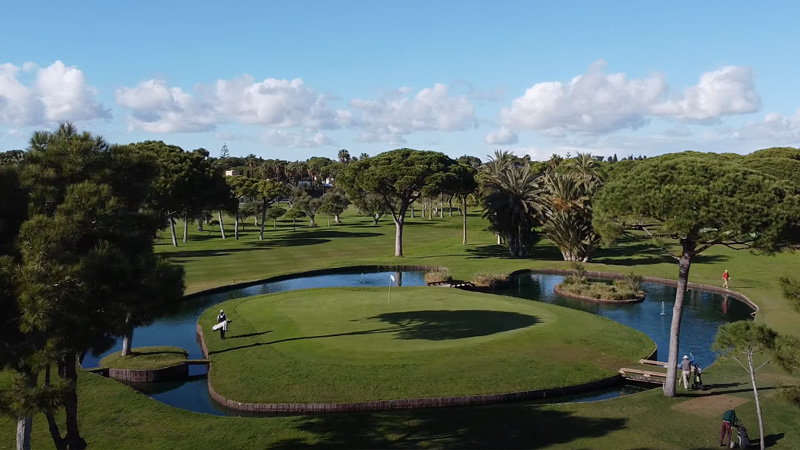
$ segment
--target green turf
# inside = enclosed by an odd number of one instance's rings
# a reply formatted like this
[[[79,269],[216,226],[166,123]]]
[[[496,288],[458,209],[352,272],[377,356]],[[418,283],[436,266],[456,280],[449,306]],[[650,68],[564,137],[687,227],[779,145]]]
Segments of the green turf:
[[[199,323],[212,324],[217,309],[223,307],[233,322],[225,341],[210,333],[208,341],[212,363],[211,380],[217,393],[239,402],[282,403],[347,402],[502,393],[568,386],[610,377],[623,367],[651,354],[655,344],[643,334],[605,318],[538,302],[438,287],[393,288],[390,299],[385,288],[311,289],[230,301],[205,311]]]
[[[129,369],[155,369],[169,367],[184,362],[187,358],[188,354],[186,350],[178,347],[166,346],[155,346],[151,347],[143,347],[133,348],[130,356],[121,356],[120,352],[113,353],[103,358],[98,366],[106,368]]]
[[[673,409],[700,395],[692,393],[667,400],[658,390],[620,399],[584,404],[530,406],[519,404],[390,413],[335,414],[320,416],[258,418],[217,417],[183,411],[154,401],[115,381],[81,373],[79,385],[81,431],[93,449],[302,448],[499,448],[616,449],[714,449],[723,407],[691,413]],[[350,210],[341,226],[291,229],[290,225],[279,223],[277,231],[268,227],[264,242],[259,242],[251,224],[238,242],[233,239],[231,226],[227,225],[228,239],[222,241],[216,233],[190,231],[189,242],[174,250],[168,243],[169,231],[163,232],[158,248],[186,266],[188,292],[309,270],[364,264],[406,264],[447,266],[455,279],[469,280],[477,272],[506,272],[528,268],[568,268],[556,249],[545,240],[537,244],[529,258],[511,259],[489,231],[477,211],[469,215],[469,246],[461,245],[460,217],[436,219],[410,219],[405,231],[405,258],[394,258],[394,226],[386,220],[374,228],[368,218],[355,217]],[[800,271],[800,256],[796,253],[762,256],[715,246],[694,259],[689,280],[719,286],[724,268],[731,272],[731,288],[747,294],[761,309],[757,319],[779,331],[800,336],[800,317],[781,296],[777,277]],[[774,449],[796,449],[800,440],[799,409],[779,399],[775,388],[781,383],[798,383],[797,378],[788,378],[771,365],[759,372],[767,439]],[[586,269],[630,273],[676,279],[677,265],[646,244],[629,241],[598,251]],[[703,377],[706,384],[716,384],[710,398],[728,395],[749,400],[736,409],[753,437],[758,429],[749,381],[735,362],[715,364]],[[34,448],[53,448],[43,416],[37,416],[34,422]],[[0,415],[0,449],[13,448],[15,424],[13,419]],[[10,379],[0,373],[0,388]]]

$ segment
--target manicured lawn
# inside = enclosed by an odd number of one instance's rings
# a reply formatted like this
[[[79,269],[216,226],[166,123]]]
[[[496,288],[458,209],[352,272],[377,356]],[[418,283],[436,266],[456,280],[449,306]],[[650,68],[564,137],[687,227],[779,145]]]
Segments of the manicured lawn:
[[[735,408],[754,436],[758,429],[749,381],[736,363],[715,363],[703,376],[705,383],[717,385],[708,395],[682,393],[668,400],[657,390],[620,399],[584,404],[546,405],[509,404],[481,407],[399,412],[263,418],[217,417],[183,411],[154,401],[115,381],[81,373],[79,385],[81,431],[93,449],[315,448],[501,448],[618,449],[716,449],[721,414],[733,400],[746,402]],[[239,241],[234,240],[228,224],[228,239],[222,241],[217,234],[197,233],[192,226],[189,242],[173,250],[166,230],[157,248],[186,265],[188,292],[308,270],[367,264],[389,265],[402,264],[447,266],[456,279],[468,280],[477,272],[506,272],[526,268],[567,268],[556,249],[545,240],[536,245],[530,258],[512,260],[486,229],[486,224],[475,211],[469,218],[469,246],[461,245],[460,218],[410,219],[405,231],[405,258],[394,258],[394,227],[389,220],[374,228],[368,219],[345,214],[344,224],[329,228],[300,228],[292,233],[290,225],[279,223],[278,231],[269,228],[262,243],[250,225]],[[800,335],[800,313],[793,312],[779,291],[778,276],[800,271],[800,255],[793,253],[765,256],[715,247],[697,257],[691,268],[690,281],[719,285],[724,268],[731,272],[731,288],[746,294],[761,308],[757,319],[782,332]],[[799,409],[778,398],[776,387],[781,383],[798,383],[797,377],[787,377],[771,365],[759,372],[767,439],[774,449],[796,449],[800,440]],[[610,249],[601,249],[587,269],[677,278],[677,266],[649,245],[623,241]],[[34,448],[53,448],[44,418],[37,415],[34,424]],[[0,415],[0,449],[13,448],[15,421]],[[11,382],[8,376],[0,373],[0,386]],[[538,363],[546,366],[548,357]]]
[[[180,363],[186,360],[187,356],[187,351],[178,347],[166,346],[155,346],[153,347],[141,347],[132,349],[132,354],[128,356],[121,356],[121,353],[116,352],[103,358],[100,363],[100,367],[105,367],[123,369],[154,369],[172,366]]]
[[[348,402],[501,393],[567,386],[607,378],[622,368],[652,354],[655,344],[643,334],[605,318],[537,302],[445,288],[417,287],[392,289],[390,301],[386,289],[366,288],[317,289],[296,291],[226,302],[205,312],[199,323],[212,323],[218,309],[223,308],[233,322],[224,342],[214,334],[208,334],[212,384],[219,394],[240,402],[281,403]]]

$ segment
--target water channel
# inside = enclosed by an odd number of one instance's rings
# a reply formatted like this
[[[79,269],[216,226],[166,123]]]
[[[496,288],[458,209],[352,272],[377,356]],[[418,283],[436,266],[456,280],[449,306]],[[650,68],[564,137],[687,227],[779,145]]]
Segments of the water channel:
[[[369,273],[351,272],[297,278],[268,282],[196,296],[185,301],[179,311],[148,326],[135,329],[133,342],[136,347],[168,345],[185,348],[192,359],[203,357],[196,341],[196,324],[199,317],[208,307],[230,299],[309,288],[362,286],[367,287],[386,287],[391,282],[390,274],[403,286],[424,286],[424,272],[415,271],[397,272],[385,272]],[[554,294],[553,287],[562,281],[562,276],[527,273],[514,276],[512,287],[497,294],[551,303],[604,316],[645,333],[657,344],[661,361],[666,359],[675,288],[655,283],[643,283],[642,288],[648,294],[643,302],[623,305],[596,303],[562,297]],[[691,290],[686,293],[683,312],[680,347],[680,354],[692,352],[701,366],[708,367],[716,357],[710,348],[719,325],[729,322],[747,319],[753,311],[748,305],[732,297]],[[205,368],[200,366],[190,366],[190,379],[176,382],[155,383],[135,387],[158,401],[187,410],[218,415],[242,415],[241,411],[231,411],[213,401],[208,393]],[[616,397],[640,391],[648,387],[633,384],[622,385],[569,397],[547,399],[548,402],[559,401],[584,402]],[[102,352],[86,354],[82,362],[85,368],[96,367],[104,356],[121,350],[121,338],[111,347]]]

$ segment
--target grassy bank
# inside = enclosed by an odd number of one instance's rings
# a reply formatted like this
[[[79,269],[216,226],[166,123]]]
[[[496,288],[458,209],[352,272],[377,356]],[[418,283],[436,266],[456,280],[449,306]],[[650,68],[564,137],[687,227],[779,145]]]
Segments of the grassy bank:
[[[155,346],[153,347],[140,347],[131,349],[131,355],[125,356],[121,356],[120,352],[113,353],[103,358],[100,363],[99,367],[123,369],[157,369],[172,366],[184,362],[187,358],[187,351],[178,347],[164,346]]]

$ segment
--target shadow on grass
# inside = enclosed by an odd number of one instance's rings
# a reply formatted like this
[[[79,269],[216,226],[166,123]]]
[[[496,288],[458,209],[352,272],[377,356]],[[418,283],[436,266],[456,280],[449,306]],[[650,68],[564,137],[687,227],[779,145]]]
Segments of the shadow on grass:
[[[263,335],[267,334],[272,332],[274,330],[266,330],[266,331],[250,333],[246,334],[238,335],[230,335],[225,338],[227,339],[234,339],[252,337]]]
[[[423,311],[413,311],[386,313],[371,317],[370,320],[378,320],[395,325],[397,329],[397,338],[405,340],[445,340],[484,336],[531,326],[540,322],[537,317],[513,312],[478,310],[425,310]]]
[[[541,322],[537,317],[511,312],[476,310],[460,310],[456,311],[438,310],[425,310],[382,314],[362,320],[378,320],[390,323],[392,326],[359,331],[321,335],[293,337],[266,342],[258,342],[219,350],[209,351],[209,355],[225,353],[230,351],[294,341],[347,336],[353,336],[395,333],[398,340],[430,340],[435,341],[484,336],[531,326]],[[237,336],[242,337],[264,335],[272,330]]]
[[[311,434],[314,442],[298,439],[289,439],[278,442],[270,447],[277,449],[315,448],[448,448],[471,449],[500,448],[544,448],[552,445],[569,443],[577,439],[602,437],[626,427],[627,418],[589,418],[566,412],[546,410],[530,405],[510,406],[506,405],[501,408],[490,407],[459,408],[395,413],[369,413],[335,414],[298,418],[298,429]]]

